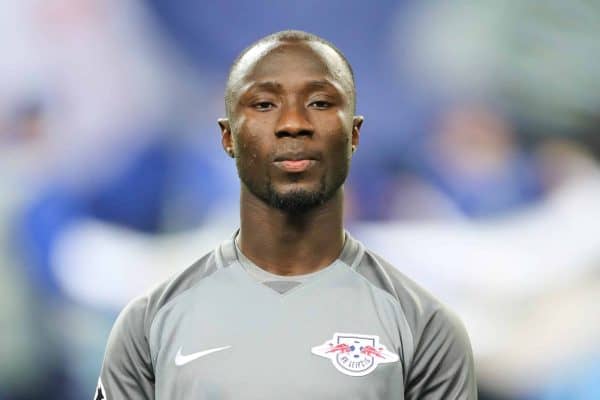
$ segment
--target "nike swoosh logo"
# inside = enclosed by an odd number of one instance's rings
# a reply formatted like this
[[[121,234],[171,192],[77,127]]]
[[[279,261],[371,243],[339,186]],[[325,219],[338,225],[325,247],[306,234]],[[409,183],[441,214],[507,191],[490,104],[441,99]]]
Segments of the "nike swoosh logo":
[[[187,355],[181,354],[182,348],[180,347],[175,357],[175,366],[182,366],[201,357],[205,356],[209,354],[227,349],[228,349],[232,346],[228,346],[220,347],[194,353]]]

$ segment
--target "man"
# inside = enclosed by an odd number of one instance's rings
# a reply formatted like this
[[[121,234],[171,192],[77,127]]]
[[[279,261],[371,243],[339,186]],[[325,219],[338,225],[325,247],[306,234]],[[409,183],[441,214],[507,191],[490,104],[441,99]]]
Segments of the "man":
[[[111,333],[95,399],[342,399],[476,399],[472,354],[468,338],[460,322],[432,297],[343,230],[343,188],[352,155],[357,146],[363,118],[354,115],[355,95],[353,74],[347,60],[333,45],[311,34],[287,30],[262,39],[241,53],[230,71],[225,97],[227,118],[219,120],[224,150],[235,159],[241,183],[241,224],[239,232],[189,268],[140,299],[135,300],[122,312]]]

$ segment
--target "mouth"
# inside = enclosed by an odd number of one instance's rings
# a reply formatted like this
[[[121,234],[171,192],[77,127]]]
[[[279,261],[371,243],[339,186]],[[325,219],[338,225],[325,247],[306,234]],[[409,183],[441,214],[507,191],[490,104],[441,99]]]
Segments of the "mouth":
[[[274,164],[279,168],[287,172],[296,173],[303,172],[309,169],[317,161],[306,159],[300,160],[290,160],[276,161]]]
[[[318,158],[315,154],[303,153],[285,153],[275,157],[273,162],[275,166],[282,170],[286,172],[293,173],[298,173],[303,172],[307,170],[316,164]]]

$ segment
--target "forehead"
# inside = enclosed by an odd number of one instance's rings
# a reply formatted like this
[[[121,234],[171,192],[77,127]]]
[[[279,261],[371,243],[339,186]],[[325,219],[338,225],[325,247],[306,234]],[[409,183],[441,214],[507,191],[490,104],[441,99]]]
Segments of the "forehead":
[[[279,42],[262,43],[254,47],[244,55],[232,73],[230,79],[230,86],[231,94],[235,98],[241,89],[261,80],[294,79],[304,79],[325,78],[348,93],[351,93],[352,82],[350,72],[337,52],[323,43],[302,41],[296,42]]]

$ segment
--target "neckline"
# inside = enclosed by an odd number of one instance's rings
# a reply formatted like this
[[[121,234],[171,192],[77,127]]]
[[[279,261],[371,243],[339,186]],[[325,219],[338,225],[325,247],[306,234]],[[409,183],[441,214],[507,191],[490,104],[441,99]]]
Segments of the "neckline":
[[[340,254],[330,265],[309,274],[309,279],[303,280],[300,284],[286,292],[280,293],[258,281],[245,270],[238,258],[235,242],[234,241],[239,232],[238,228],[234,233],[217,248],[215,252],[216,263],[218,268],[232,268],[240,272],[244,277],[262,290],[275,296],[280,299],[284,299],[292,296],[299,291],[303,291],[306,287],[310,287],[314,283],[322,280],[326,275],[342,266],[348,268],[355,270],[363,257],[365,251],[363,244],[355,239],[346,231],[344,245]]]
[[[252,286],[274,298],[281,300],[287,299],[293,297],[296,293],[301,292],[310,287],[314,284],[321,281],[331,273],[340,268],[349,268],[337,258],[333,263],[326,267],[313,273],[314,274],[311,278],[301,282],[296,286],[285,292],[281,293],[257,280],[244,269],[240,262],[236,260],[234,263],[230,264],[229,268],[242,279],[252,284]]]
[[[336,260],[330,266],[339,261],[345,264],[352,269],[355,270],[362,259],[364,255],[365,251],[364,245],[359,241],[353,238],[351,234],[347,231],[344,231],[345,237],[344,245],[340,254]],[[234,241],[239,232],[239,227],[231,236],[220,244],[215,251],[216,261],[218,268],[225,268],[231,266],[233,263],[238,262],[236,248]],[[327,269],[328,267],[323,268]]]
[[[337,258],[329,264],[315,271],[303,274],[295,275],[279,275],[266,270],[249,259],[241,250],[239,246],[239,230],[233,238],[234,248],[236,255],[236,259],[244,269],[254,278],[264,283],[266,280],[279,281],[291,281],[301,283],[311,279],[324,269],[328,268],[339,259]]]

